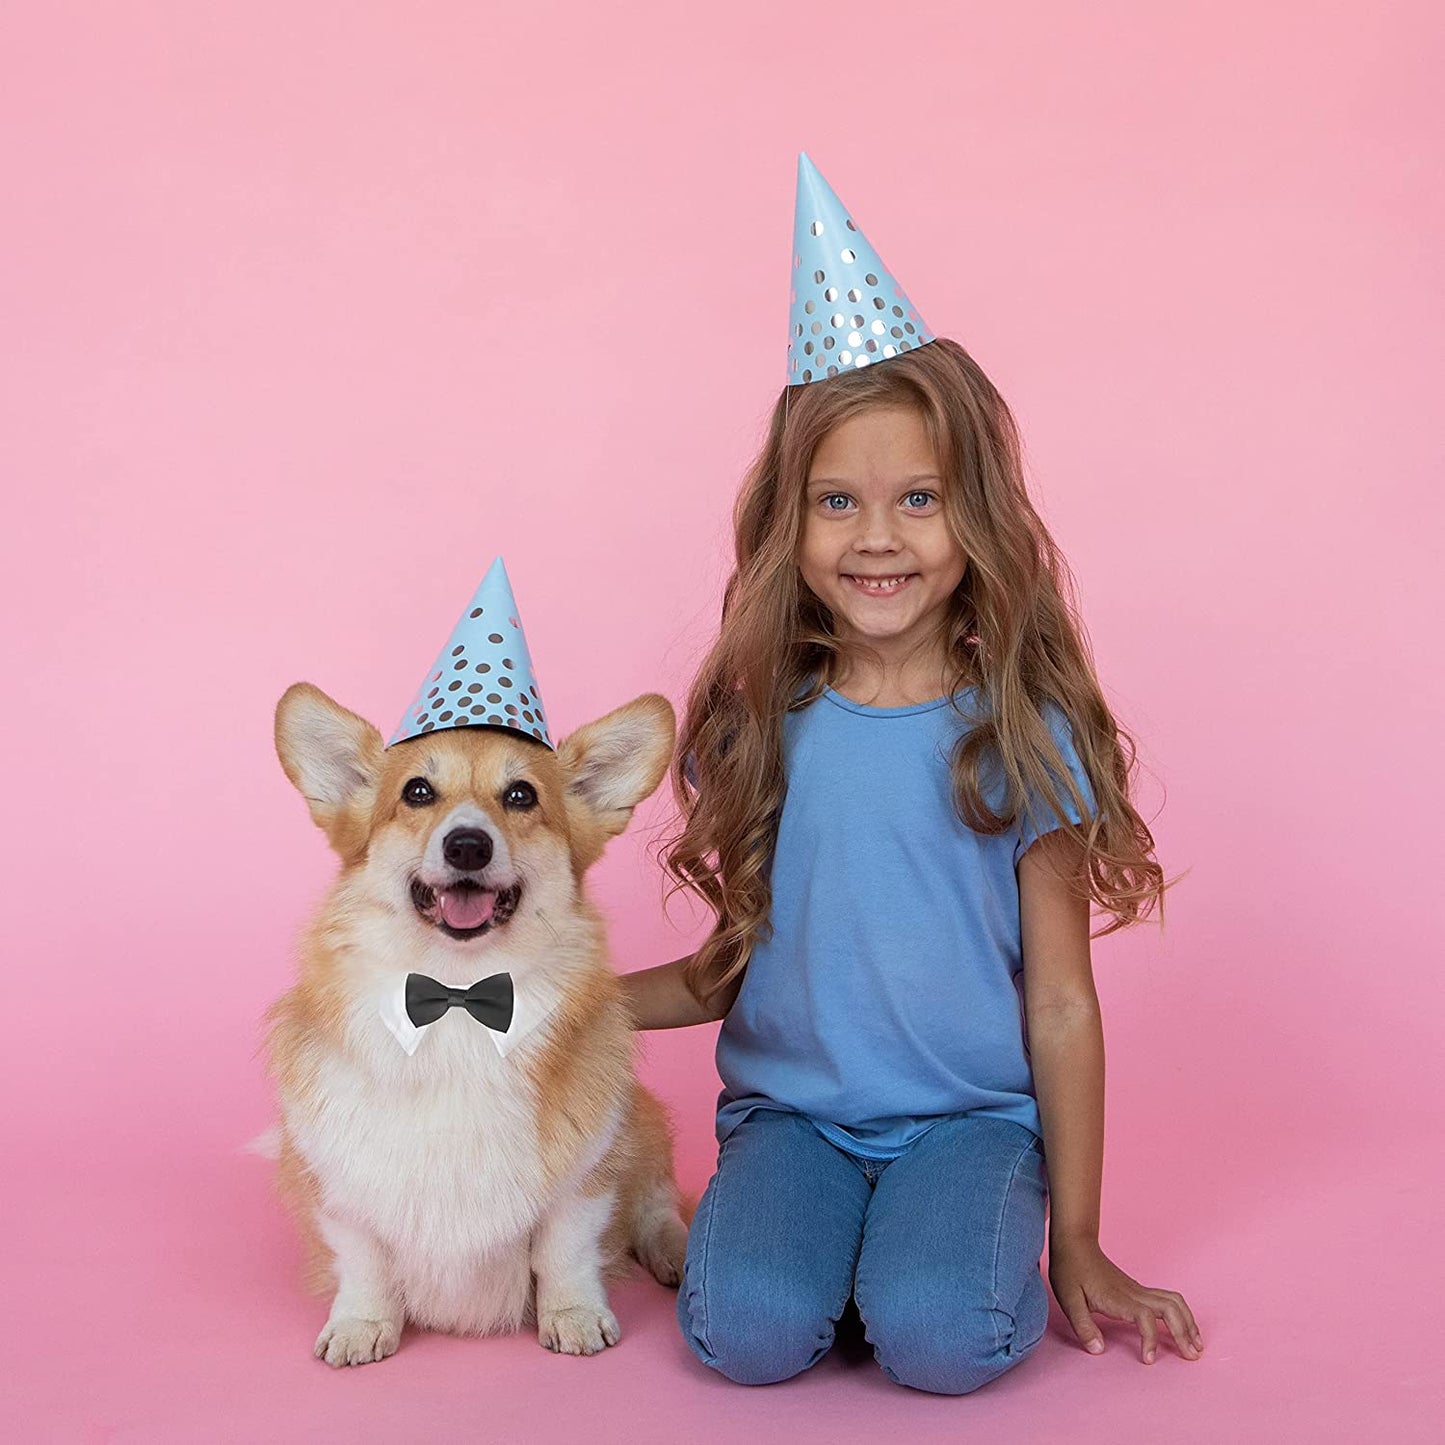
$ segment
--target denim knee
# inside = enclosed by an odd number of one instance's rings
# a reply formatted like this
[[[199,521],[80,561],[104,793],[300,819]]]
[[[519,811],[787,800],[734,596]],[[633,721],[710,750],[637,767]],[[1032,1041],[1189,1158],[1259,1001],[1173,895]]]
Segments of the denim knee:
[[[1023,1361],[1041,1342],[1047,1322],[1047,1291],[1037,1270],[1030,1278],[1014,1312],[980,1305],[966,1309],[931,1297],[928,1291],[894,1291],[879,1300],[872,1300],[862,1314],[877,1361],[891,1380],[909,1387],[938,1394],[960,1395],[972,1392]]]
[[[686,1270],[676,1309],[685,1340],[700,1360],[736,1383],[755,1385],[779,1382],[801,1373],[819,1360],[832,1345],[835,1325],[822,1309],[798,1295],[790,1295],[775,1281],[768,1281],[765,1288],[732,1290],[711,1279],[706,1287],[688,1279]]]

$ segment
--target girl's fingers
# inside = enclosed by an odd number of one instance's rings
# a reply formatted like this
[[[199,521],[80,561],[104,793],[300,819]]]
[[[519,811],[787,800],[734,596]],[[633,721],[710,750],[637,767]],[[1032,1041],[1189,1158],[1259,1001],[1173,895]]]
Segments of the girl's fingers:
[[[1158,1320],[1163,1318],[1181,1358],[1198,1359],[1203,1347],[1197,1324],[1185,1300],[1176,1291],[1147,1289],[1128,1279],[1128,1287],[1119,1291],[1096,1291],[1092,1298],[1083,1287],[1069,1292],[1069,1298],[1058,1300],[1078,1339],[1092,1353],[1103,1353],[1105,1343],[1103,1335],[1093,1317],[1095,1313],[1122,1321],[1133,1320],[1140,1332],[1142,1362],[1154,1364],[1158,1353]]]
[[[1152,1364],[1156,1356],[1157,1348],[1157,1328],[1152,1310],[1142,1310],[1135,1316],[1141,1335],[1141,1357],[1144,1363]]]
[[[1172,1297],[1176,1302],[1184,1320],[1187,1332],[1196,1350],[1202,1351],[1203,1346],[1202,1337],[1194,1317],[1182,1295],[1171,1292]]]
[[[1198,1359],[1201,1347],[1196,1340],[1197,1330],[1192,1323],[1192,1318],[1181,1296],[1171,1291],[1150,1290],[1146,1292],[1146,1297],[1142,1302],[1150,1311],[1148,1332],[1156,1337],[1152,1349],[1146,1334],[1143,1346],[1145,1362],[1150,1362],[1157,1349],[1157,1328],[1153,1321],[1163,1318],[1182,1358]],[[1146,1333],[1141,1324],[1141,1334]]]
[[[1203,1343],[1197,1324],[1184,1298],[1178,1292],[1167,1290],[1154,1290],[1149,1292],[1156,1316],[1162,1316],[1168,1324],[1170,1331],[1181,1354],[1194,1359],[1202,1351]]]
[[[1092,1318],[1083,1290],[1075,1290],[1067,1301],[1060,1300],[1070,1324],[1081,1343],[1092,1353],[1101,1353],[1104,1346],[1102,1334]]]
[[[1186,1358],[1193,1359],[1199,1357],[1199,1347],[1195,1341],[1194,1332],[1190,1326],[1187,1309],[1180,1300],[1170,1297],[1159,1308],[1159,1312],[1165,1319],[1180,1354]]]

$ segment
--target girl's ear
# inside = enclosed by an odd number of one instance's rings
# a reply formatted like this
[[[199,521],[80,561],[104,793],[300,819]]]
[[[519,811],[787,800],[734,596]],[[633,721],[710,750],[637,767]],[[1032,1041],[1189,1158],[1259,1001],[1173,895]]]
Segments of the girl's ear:
[[[625,830],[635,806],[654,791],[668,767],[674,745],[675,719],[671,703],[659,694],[646,694],[573,732],[559,744],[557,755],[565,781],[569,809],[582,833],[600,833],[596,854],[601,852],[600,842]]]
[[[356,806],[370,800],[380,772],[383,740],[377,729],[309,683],[298,683],[289,688],[278,703],[275,720],[275,739],[278,756],[289,779],[307,801],[313,819],[338,848],[345,825]]]

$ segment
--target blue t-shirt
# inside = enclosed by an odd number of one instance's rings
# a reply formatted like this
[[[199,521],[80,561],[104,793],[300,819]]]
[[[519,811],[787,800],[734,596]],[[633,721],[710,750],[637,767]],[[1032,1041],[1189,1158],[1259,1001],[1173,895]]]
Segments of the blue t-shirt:
[[[859,704],[829,688],[809,705],[785,716],[783,745],[786,793],[771,863],[771,937],[755,944],[737,999],[723,1022],[715,1054],[722,1083],[716,1125],[719,1143],[755,1108],[803,1113],[833,1142],[868,1157],[893,1158],[942,1117],[983,1112],[1012,1120],[1043,1135],[1025,1041],[1017,861],[1040,834],[1060,825],[1042,803],[1037,828],[1027,815],[1000,835],[977,834],[957,817],[951,798],[949,756],[965,720],[945,699],[884,709]],[[1092,812],[1096,802],[1062,711],[1050,703],[1043,714]],[[997,811],[1003,802],[1002,778],[984,798]],[[958,698],[965,712],[977,703],[970,688]],[[1081,821],[1064,797],[1071,821]]]

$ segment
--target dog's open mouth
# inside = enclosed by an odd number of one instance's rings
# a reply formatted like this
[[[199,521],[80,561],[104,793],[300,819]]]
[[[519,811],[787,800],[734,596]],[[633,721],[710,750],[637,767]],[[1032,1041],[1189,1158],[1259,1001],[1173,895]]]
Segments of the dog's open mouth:
[[[498,890],[488,889],[469,879],[463,879],[443,887],[434,887],[417,878],[411,882],[411,897],[416,911],[423,919],[451,937],[459,939],[473,938],[507,922],[515,912],[521,896],[520,883]]]

